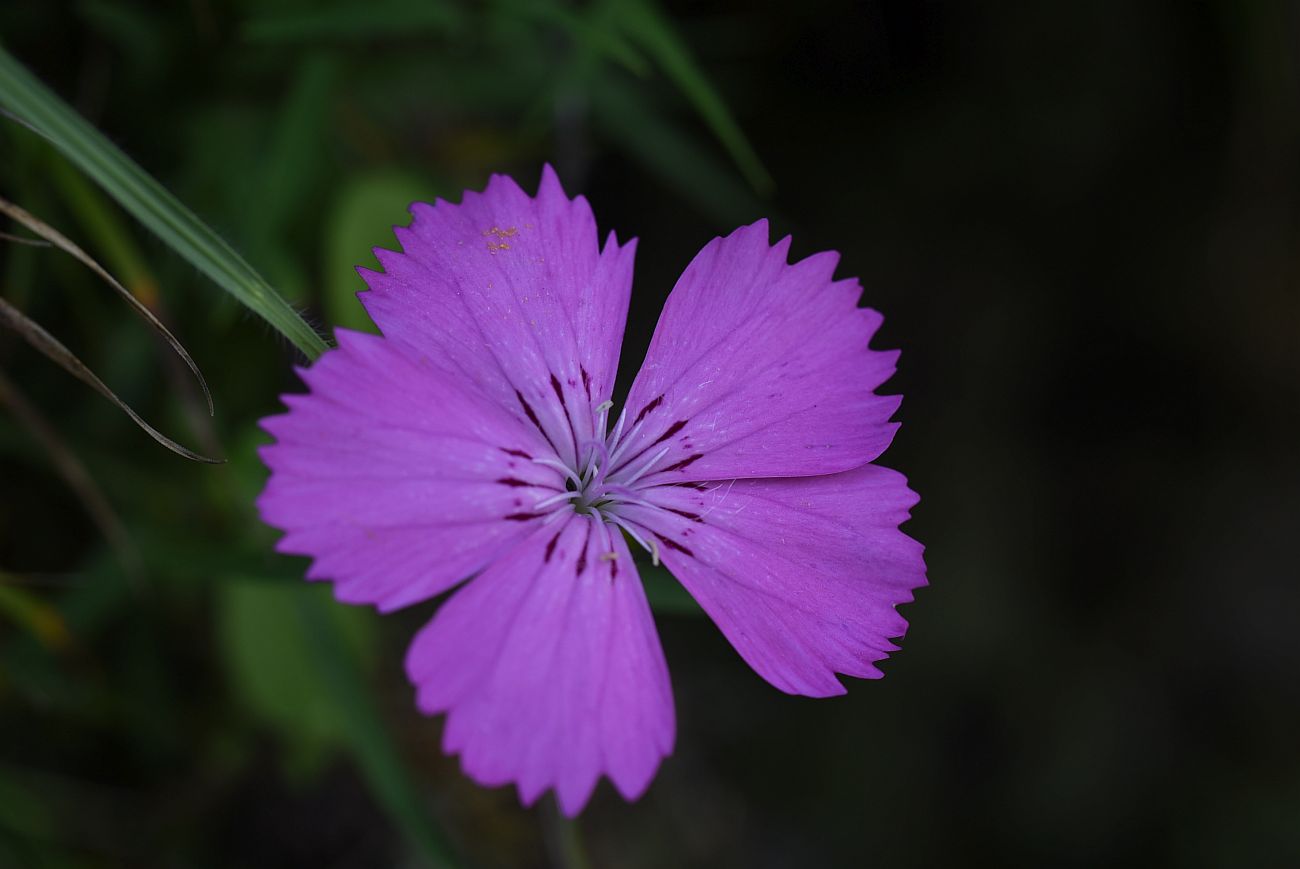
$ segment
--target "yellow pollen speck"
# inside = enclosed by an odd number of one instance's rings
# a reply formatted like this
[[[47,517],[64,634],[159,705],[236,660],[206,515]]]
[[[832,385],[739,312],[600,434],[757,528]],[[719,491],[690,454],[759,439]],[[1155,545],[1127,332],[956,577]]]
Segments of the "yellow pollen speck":
[[[599,560],[603,562],[616,560],[618,557],[618,553],[614,551],[600,553]]]
[[[483,237],[495,238],[497,241],[487,241],[487,250],[494,255],[497,251],[510,249],[510,245],[504,240],[518,234],[518,229],[515,227],[509,227],[504,229],[495,225],[490,228],[482,231]]]

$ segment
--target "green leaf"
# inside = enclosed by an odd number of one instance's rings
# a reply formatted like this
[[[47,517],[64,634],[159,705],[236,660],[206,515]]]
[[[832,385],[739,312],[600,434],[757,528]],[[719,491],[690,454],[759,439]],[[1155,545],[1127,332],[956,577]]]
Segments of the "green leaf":
[[[771,177],[719,94],[695,62],[688,49],[652,0],[615,0],[620,22],[634,43],[638,43],[675,83],[721,142],[755,191],[763,195],[769,194],[773,186]]]
[[[373,247],[396,248],[396,243],[391,227],[410,223],[409,207],[413,202],[433,198],[430,184],[405,172],[385,171],[355,177],[342,189],[331,211],[327,229],[325,273],[327,277],[324,307],[329,322],[334,326],[372,332],[377,331],[354,294],[365,289],[365,284],[354,270],[357,265],[379,268],[372,252]]]
[[[234,249],[156,181],[33,76],[0,47],[0,107],[44,137],[170,247],[278,330],[308,357],[314,359],[328,347],[321,337]]]
[[[345,712],[339,707],[319,665],[299,615],[299,602],[307,596],[329,598],[328,589],[288,581],[235,580],[222,583],[217,590],[217,624],[221,651],[228,677],[236,694],[256,719],[279,732],[297,770],[316,768],[330,750],[346,746],[348,730]],[[351,652],[373,657],[373,624],[364,617],[368,614],[354,608],[329,606],[330,629]]]

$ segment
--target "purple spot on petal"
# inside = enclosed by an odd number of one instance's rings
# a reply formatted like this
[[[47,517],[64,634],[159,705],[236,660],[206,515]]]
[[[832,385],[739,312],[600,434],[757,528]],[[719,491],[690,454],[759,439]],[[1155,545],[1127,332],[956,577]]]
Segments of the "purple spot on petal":
[[[688,420],[680,420],[675,423],[662,435],[653,443],[655,444],[660,443],[670,438],[687,425]]]
[[[690,549],[675,541],[657,534],[655,536],[667,547],[678,551],[690,557],[694,557],[693,553]]]
[[[703,454],[698,453],[663,469],[662,472],[667,472],[675,470],[681,470],[688,466],[697,460],[703,457]]]
[[[576,563],[575,577],[580,577],[586,568],[587,564],[587,552],[589,547],[591,535],[591,524],[588,522],[582,548]]]
[[[567,410],[567,406],[561,384],[554,374],[551,374],[550,379],[550,383],[562,406]]]
[[[580,371],[583,384],[588,400],[591,401],[591,380],[588,373],[583,366],[580,365]]]
[[[634,426],[639,423],[651,412],[662,404],[665,397],[661,394],[646,405],[639,413],[635,419],[633,424]]]
[[[508,448],[501,448],[503,452],[523,459],[531,460],[532,456],[526,452],[521,450]],[[522,396],[520,396],[521,403],[523,401]],[[527,408],[526,401],[523,405]]]
[[[555,450],[555,444],[542,426],[536,414],[531,406],[526,400],[518,389],[515,389],[516,396],[528,418],[541,433],[551,447]]]
[[[702,522],[703,518],[699,514],[670,507],[665,507],[668,511],[676,514],[696,522]]]
[[[512,487],[529,487],[533,485],[526,482],[515,478],[507,477],[497,479],[495,482]]]
[[[545,549],[544,560],[545,562],[549,562],[552,557],[560,536],[558,531],[548,543]]]
[[[526,521],[538,518],[542,518],[543,514],[531,512],[519,512],[515,513],[507,514],[504,518],[508,520],[517,521]]]

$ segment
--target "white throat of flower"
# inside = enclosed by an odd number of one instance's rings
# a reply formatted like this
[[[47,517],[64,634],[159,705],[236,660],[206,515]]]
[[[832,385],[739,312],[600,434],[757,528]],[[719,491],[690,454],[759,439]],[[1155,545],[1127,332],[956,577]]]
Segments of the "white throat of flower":
[[[629,456],[629,445],[640,426],[626,427],[626,408],[618,417],[613,432],[607,435],[608,415],[614,402],[605,401],[594,407],[596,438],[579,445],[579,466],[574,468],[557,458],[535,458],[531,461],[558,470],[566,481],[566,491],[541,499],[532,506],[535,512],[551,511],[556,518],[568,512],[560,505],[567,505],[573,512],[590,516],[620,529],[651,554],[652,562],[658,566],[660,553],[656,540],[638,529],[621,514],[620,508],[629,505],[653,508],[652,504],[644,499],[638,483],[657,470],[659,464],[673,447],[666,445],[644,458],[646,451]]]

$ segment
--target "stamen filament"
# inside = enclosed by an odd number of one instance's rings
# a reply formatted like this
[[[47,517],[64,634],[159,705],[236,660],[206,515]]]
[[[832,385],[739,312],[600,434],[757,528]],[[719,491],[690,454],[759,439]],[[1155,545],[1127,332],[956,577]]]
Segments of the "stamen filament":
[[[540,458],[533,458],[533,462],[553,468],[559,471],[581,489],[583,482],[565,463],[557,459]]]
[[[583,493],[580,491],[568,491],[546,498],[534,504],[534,510],[540,510],[552,505],[558,503],[580,497]]]
[[[627,413],[626,406],[621,412],[615,425],[614,430],[608,442],[613,444],[613,449],[611,452],[611,462],[619,454],[621,446],[621,438],[623,431]]]
[[[629,476],[622,479],[621,484],[626,486],[631,484],[644,475],[666,455],[672,449],[671,445],[663,448],[650,459],[641,466],[638,471]]]
[[[606,519],[619,527],[635,540],[638,544],[651,553],[652,559],[652,563],[655,567],[659,565],[659,547],[654,541],[648,542],[639,534],[624,520],[615,514],[603,514]]]
[[[612,501],[616,504],[624,503],[654,509],[654,505],[640,497],[635,489],[624,485],[607,485],[604,490],[605,497],[613,496]]]

